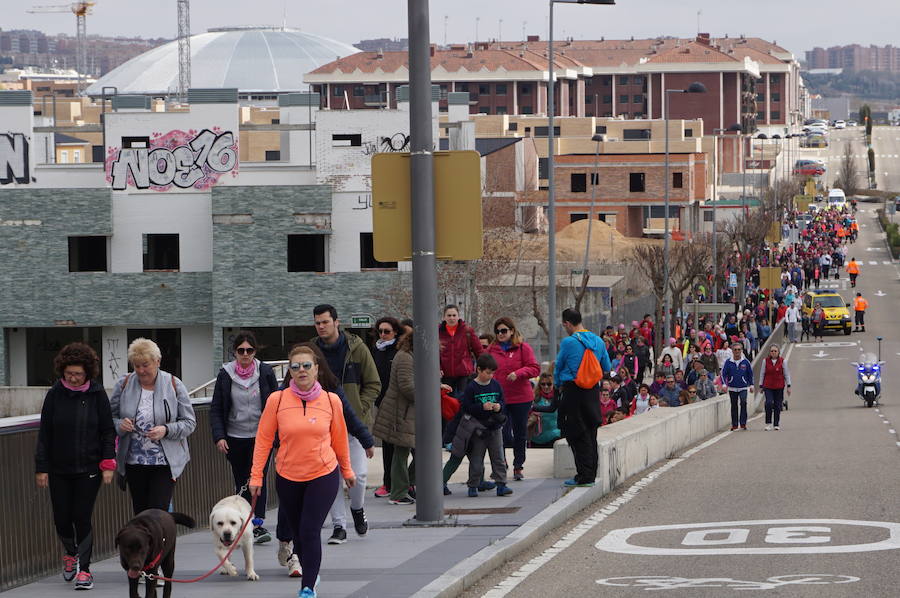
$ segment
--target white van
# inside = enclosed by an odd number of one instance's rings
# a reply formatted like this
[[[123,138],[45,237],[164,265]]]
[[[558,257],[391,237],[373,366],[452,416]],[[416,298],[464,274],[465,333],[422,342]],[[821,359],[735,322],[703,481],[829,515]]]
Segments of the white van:
[[[830,190],[828,197],[828,207],[831,208],[841,209],[845,207],[846,202],[846,198],[845,194],[843,190],[838,188],[834,188]]]

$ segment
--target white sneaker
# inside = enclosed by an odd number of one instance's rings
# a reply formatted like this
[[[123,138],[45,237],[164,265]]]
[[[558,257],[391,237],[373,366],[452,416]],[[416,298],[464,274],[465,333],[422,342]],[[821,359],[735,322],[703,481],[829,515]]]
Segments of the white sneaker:
[[[302,576],[302,573],[300,565],[298,556],[295,554],[290,557],[288,566],[289,572],[289,577],[298,578]]]
[[[773,429],[772,425],[769,424],[765,426],[764,430],[766,431],[770,431]]]
[[[780,426],[775,426],[774,429],[775,430],[777,431],[780,430]]]
[[[292,555],[291,552],[291,542],[285,541],[279,541],[279,546],[277,552],[277,559],[280,566],[286,567],[288,566]]]

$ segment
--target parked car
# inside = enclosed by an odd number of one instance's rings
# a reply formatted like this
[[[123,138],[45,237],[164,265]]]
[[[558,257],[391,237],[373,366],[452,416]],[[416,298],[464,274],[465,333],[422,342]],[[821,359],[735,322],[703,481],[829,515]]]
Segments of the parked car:
[[[858,126],[858,125],[857,121],[853,120],[849,120],[846,124],[850,127],[854,127]]]
[[[846,128],[846,122],[842,120],[836,120],[834,124],[834,128],[837,129],[842,129]]]

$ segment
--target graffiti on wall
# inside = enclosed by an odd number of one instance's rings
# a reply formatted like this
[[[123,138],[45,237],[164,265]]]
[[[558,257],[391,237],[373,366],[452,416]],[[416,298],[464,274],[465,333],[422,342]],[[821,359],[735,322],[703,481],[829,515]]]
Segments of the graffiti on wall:
[[[130,185],[139,189],[151,189],[157,191],[166,191],[173,188],[205,190],[214,186],[225,173],[238,176],[238,143],[234,133],[215,127],[211,129],[182,131],[174,130],[164,134],[154,133],[148,137],[122,137],[121,147],[107,147],[106,168],[106,179],[114,190],[124,190]]]
[[[108,359],[107,364],[111,374],[111,378],[118,379],[120,370],[119,353],[119,338],[107,338]]]
[[[26,184],[34,181],[30,175],[29,150],[29,140],[23,133],[0,133],[0,185],[5,185],[13,183]]]
[[[404,133],[396,133],[390,136],[381,136],[377,138],[377,142],[366,142],[362,144],[364,155],[372,155],[377,153],[396,152],[404,152],[409,151],[410,141],[410,137]]]

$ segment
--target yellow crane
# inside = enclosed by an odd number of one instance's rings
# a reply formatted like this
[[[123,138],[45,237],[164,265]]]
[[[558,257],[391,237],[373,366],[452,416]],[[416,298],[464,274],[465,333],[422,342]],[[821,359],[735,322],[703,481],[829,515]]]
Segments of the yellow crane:
[[[49,13],[72,12],[76,17],[77,32],[76,39],[76,69],[78,73],[78,89],[79,95],[83,94],[86,86],[87,56],[86,23],[86,16],[91,13],[96,2],[82,0],[70,4],[34,6],[25,12],[32,13]]]

